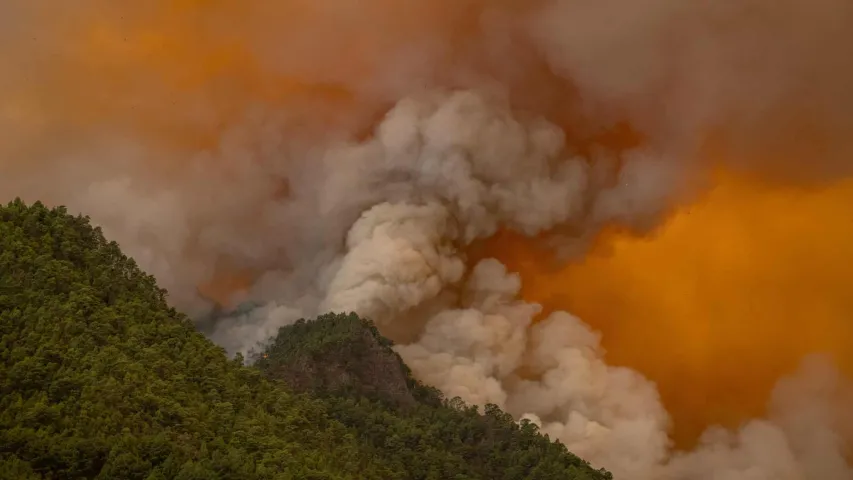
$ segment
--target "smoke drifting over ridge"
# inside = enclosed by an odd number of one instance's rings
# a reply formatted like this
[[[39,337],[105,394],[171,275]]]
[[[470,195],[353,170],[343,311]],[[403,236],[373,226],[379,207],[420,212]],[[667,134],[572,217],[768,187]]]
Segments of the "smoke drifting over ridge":
[[[599,337],[582,319],[559,310],[537,319],[541,307],[521,299],[522,282],[496,259],[469,262],[467,246],[503,231],[514,231],[571,258],[581,255],[601,228],[617,226],[644,233],[662,221],[674,206],[700,195],[718,166],[778,181],[833,183],[853,173],[853,5],[847,0],[680,2],[666,0],[544,1],[282,2],[153,1],[138,5],[86,1],[6,1],[0,7],[0,194],[63,204],[86,213],[168,289],[176,305],[203,319],[213,307],[205,295],[255,306],[218,320],[210,335],[231,351],[246,350],[292,320],[330,310],[353,310],[375,319],[419,377],[471,402],[495,402],[517,416],[533,419],[579,454],[627,479],[850,479],[850,390],[828,358],[812,358],[775,388],[766,417],[732,432],[711,429],[691,453],[672,453],[668,432],[670,420],[654,384],[632,369],[606,365]]]

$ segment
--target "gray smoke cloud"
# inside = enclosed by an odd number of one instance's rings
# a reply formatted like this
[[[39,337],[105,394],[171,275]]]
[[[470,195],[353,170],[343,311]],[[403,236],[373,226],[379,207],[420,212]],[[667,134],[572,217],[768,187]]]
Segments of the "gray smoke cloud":
[[[542,308],[520,299],[520,279],[495,259],[469,263],[465,247],[502,229],[539,236],[572,256],[603,226],[615,223],[642,230],[658,223],[669,207],[701,191],[709,149],[727,154],[713,160],[786,178],[825,180],[848,175],[853,164],[853,4],[845,0],[720,1],[629,0],[513,2],[389,1],[227,5],[157,2],[133,5],[95,0],[7,2],[0,5],[0,194],[64,205],[89,215],[168,290],[173,304],[199,318],[210,318],[214,306],[198,286],[235,269],[253,271],[251,286],[229,292],[240,308],[203,325],[211,337],[231,352],[247,351],[296,319],[330,311],[355,311],[376,321],[420,379],[475,404],[496,403],[520,419],[529,419],[583,457],[627,480],[844,480],[852,478],[849,443],[853,438],[849,385],[826,359],[808,359],[792,377],[780,380],[765,417],[734,431],[710,429],[694,452],[674,452],[668,436],[670,420],[653,383],[633,370],[607,365],[598,334],[569,312],[556,312],[534,323]],[[635,142],[602,139],[601,133],[627,121],[643,140]]]

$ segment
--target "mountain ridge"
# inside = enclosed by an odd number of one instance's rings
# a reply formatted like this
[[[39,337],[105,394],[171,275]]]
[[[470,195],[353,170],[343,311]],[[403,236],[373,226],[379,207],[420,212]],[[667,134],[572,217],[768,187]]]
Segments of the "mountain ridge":
[[[604,480],[612,478],[608,472],[596,469],[545,437],[529,422],[518,423],[492,404],[481,411],[456,399],[444,400],[436,389],[418,383],[372,324],[351,314],[331,314],[282,329],[253,366],[246,366],[241,355],[229,360],[224,351],[196,330],[189,318],[169,306],[167,293],[85,217],[69,215],[66,209],[14,201],[0,208],[0,478],[31,479],[88,478],[111,479],[363,479],[529,479]],[[300,376],[294,365],[314,368],[312,377]]]

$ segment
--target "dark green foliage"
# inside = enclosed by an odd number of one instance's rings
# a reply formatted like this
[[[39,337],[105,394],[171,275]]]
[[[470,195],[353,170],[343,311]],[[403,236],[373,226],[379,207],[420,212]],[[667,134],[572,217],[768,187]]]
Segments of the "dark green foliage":
[[[165,292],[83,217],[72,217],[61,208],[49,209],[38,203],[28,206],[17,200],[0,208],[0,478],[27,479],[317,479],[429,479],[518,478],[601,479],[609,477],[589,468],[560,445],[548,442],[529,425],[519,427],[500,411],[492,408],[483,417],[470,407],[443,405],[434,390],[417,385],[404,369],[408,389],[419,389],[418,402],[403,415],[392,405],[364,397],[314,396],[290,392],[279,382],[267,379],[260,370],[243,366],[241,357],[230,361],[222,350],[196,331],[189,320],[167,305]],[[328,332],[302,325],[309,346],[279,338],[271,356],[279,361],[316,347],[316,352],[346,350],[347,339],[366,331],[383,348],[389,347],[371,325],[365,330],[357,317],[352,325],[322,325]]]
[[[330,393],[348,396],[364,397],[398,406],[410,406],[418,401],[435,406],[441,406],[441,394],[435,389],[423,385],[412,377],[410,371],[396,352],[391,349],[393,343],[381,335],[373,323],[351,314],[327,314],[311,321],[300,320],[294,324],[283,328],[261,355],[252,355],[256,365],[273,378],[283,380],[296,390],[322,395]]]
[[[371,389],[381,394],[398,396],[401,388],[410,392],[418,401],[408,404],[368,395],[354,396],[350,389],[335,391],[323,390],[330,416],[356,431],[360,441],[369,446],[372,456],[396,467],[401,479],[459,479],[610,478],[610,473],[593,471],[587,463],[567,451],[564,445],[550,442],[533,423],[524,422],[520,425],[495,405],[487,405],[481,415],[476,407],[467,406],[459,399],[444,400],[439,392],[418,382],[391,347],[391,342],[380,335],[374,324],[353,314],[325,314],[310,322],[302,320],[293,325],[281,328],[264,352],[256,357],[256,365],[271,378],[287,380],[294,377],[289,368],[295,363],[300,370],[303,358],[310,357],[312,364],[311,379],[369,370],[373,365],[393,362],[396,372],[385,370],[380,378],[361,380],[370,383],[398,384]],[[301,385],[316,392],[316,385]],[[346,363],[345,371],[339,367]]]

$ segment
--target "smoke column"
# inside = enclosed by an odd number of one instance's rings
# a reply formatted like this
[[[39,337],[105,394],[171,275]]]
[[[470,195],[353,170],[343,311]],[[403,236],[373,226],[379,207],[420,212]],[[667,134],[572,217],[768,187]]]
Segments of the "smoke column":
[[[851,468],[850,303],[842,286],[849,283],[853,146],[853,4],[847,0],[705,1],[640,0],[284,1],[155,0],[131,4],[96,0],[10,0],[0,6],[0,194],[64,205],[87,214],[170,291],[171,300],[230,352],[246,351],[299,317],[348,310],[373,318],[420,378],[471,403],[495,402],[517,417],[531,419],[573,451],[626,480],[848,480]],[[695,399],[735,391],[748,401],[706,405]]]

